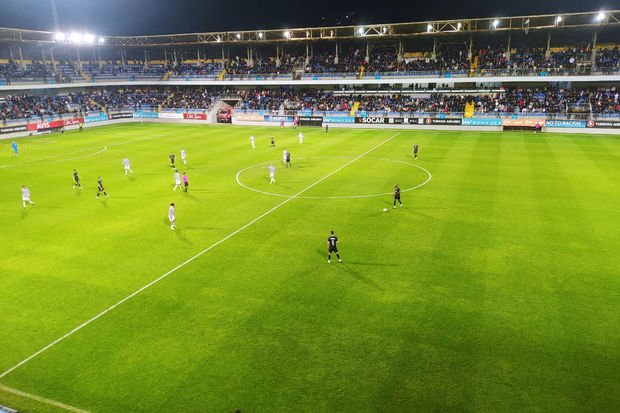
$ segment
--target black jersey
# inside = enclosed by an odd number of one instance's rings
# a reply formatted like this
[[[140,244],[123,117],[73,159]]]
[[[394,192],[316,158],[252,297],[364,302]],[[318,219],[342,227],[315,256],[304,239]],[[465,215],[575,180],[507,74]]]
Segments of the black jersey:
[[[414,151],[414,153],[418,153],[418,149],[419,149],[417,144],[415,144],[413,149]]]
[[[337,247],[338,239],[335,235],[333,235],[328,238],[328,242],[329,250],[332,251],[337,251]]]
[[[169,155],[170,161],[173,165],[175,161],[175,155],[173,154],[171,154]]]
[[[289,162],[290,162],[291,157],[290,152],[287,152],[286,155],[286,161]]]
[[[73,174],[73,177],[76,182],[79,182],[79,176],[77,171],[76,170]]]
[[[397,187],[399,186],[395,187],[394,192],[394,197],[395,199],[399,199],[400,197],[400,193],[401,191],[399,187]]]
[[[99,179],[98,182],[98,190],[100,191],[104,191],[104,188],[102,179]]]

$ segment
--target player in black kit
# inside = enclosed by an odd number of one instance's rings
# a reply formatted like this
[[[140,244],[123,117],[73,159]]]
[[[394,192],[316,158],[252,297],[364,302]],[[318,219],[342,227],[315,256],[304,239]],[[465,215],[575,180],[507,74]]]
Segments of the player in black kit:
[[[396,202],[398,201],[402,209],[403,205],[400,198],[402,197],[400,195],[401,191],[398,185],[395,185],[394,190],[394,199],[393,208],[396,208]]]
[[[82,190],[80,180],[78,173],[79,172],[75,169],[74,168],[73,174],[73,178],[75,183],[73,186],[74,190],[76,187]]]
[[[331,253],[335,253],[337,258],[339,262],[342,262],[338,250],[338,238],[334,235],[334,231],[332,230],[330,236],[327,241],[328,247],[328,263],[331,263]]]
[[[108,195],[109,194],[107,194],[103,185],[103,181],[101,177],[98,177],[98,184],[97,189],[98,191],[96,196],[98,200],[100,195],[102,192],[107,199]]]
[[[413,151],[414,160],[415,159],[417,159],[419,149],[418,144],[414,144]]]
[[[169,156],[170,162],[170,166],[173,168],[175,168],[175,155],[171,153]]]

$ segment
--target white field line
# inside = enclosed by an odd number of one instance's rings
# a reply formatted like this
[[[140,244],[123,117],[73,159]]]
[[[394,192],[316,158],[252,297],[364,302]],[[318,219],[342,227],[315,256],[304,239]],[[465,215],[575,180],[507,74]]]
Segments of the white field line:
[[[157,278],[142,287],[99,313],[39,350],[8,369],[0,374],[0,380],[12,372],[48,350],[72,335],[139,294],[195,260],[207,252],[221,244],[254,224],[266,216],[277,210],[299,196],[351,164],[378,148],[389,142],[401,133],[396,133],[389,138],[360,155],[356,157],[297,193],[249,222],[213,244],[199,252]]]
[[[88,411],[63,403],[32,394],[24,392],[20,390],[5,386],[0,384],[0,391],[13,394],[45,404],[57,407],[64,410],[77,413],[89,413]]]
[[[43,161],[51,161],[49,163],[55,163],[67,161],[72,160],[81,159],[97,155],[107,150],[109,146],[105,146],[97,152],[71,158],[55,159],[58,157],[51,157],[32,160],[17,164],[0,165],[0,168],[20,167],[25,166],[30,166],[35,165]],[[68,155],[73,154],[82,153],[87,151],[97,149],[95,148],[91,149],[87,149],[71,152],[65,154],[63,155]]]
[[[123,145],[140,142],[161,138],[167,135],[154,135],[153,137],[138,139],[112,144],[105,146],[97,152],[81,156],[69,158],[57,159],[54,157],[42,158],[24,162],[19,164],[5,165],[0,165],[0,168],[23,167],[33,166],[38,166],[41,162],[49,164],[57,163],[74,160],[87,158],[90,157],[95,156],[106,151],[108,148]],[[63,154],[66,155],[85,152],[92,149],[86,149],[82,150],[76,151]],[[30,142],[33,143],[46,143],[44,142]],[[42,162],[44,161],[51,161],[49,162]]]
[[[277,161],[268,161],[241,169],[236,175],[236,180],[237,184],[246,189],[251,191],[265,195],[284,198],[288,198],[292,196],[290,195],[281,194],[258,190],[247,185],[240,181],[240,175],[246,171],[260,166],[275,162]],[[399,160],[372,158],[362,158],[369,160],[374,160],[391,162],[403,164],[415,167],[423,171],[427,174],[427,178],[421,183],[415,186],[401,190],[401,192],[408,192],[419,188],[427,184],[432,178],[431,172],[424,168],[416,164],[409,162]],[[385,193],[343,196],[299,196],[298,199],[310,199],[314,200],[319,199],[357,199],[377,197],[388,196],[393,195],[393,192],[389,192]],[[351,158],[349,157],[312,157],[310,158],[298,158],[299,160],[310,159],[332,159]]]

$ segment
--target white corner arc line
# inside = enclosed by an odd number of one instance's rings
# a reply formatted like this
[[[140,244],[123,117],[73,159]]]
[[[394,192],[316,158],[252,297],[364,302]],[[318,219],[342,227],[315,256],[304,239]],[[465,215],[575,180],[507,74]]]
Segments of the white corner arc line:
[[[42,348],[0,374],[0,380],[12,372],[67,338],[139,294],[153,285],[159,282],[224,242],[246,229],[266,216],[277,210],[302,194],[366,155],[389,142],[401,133],[396,133],[387,139],[346,163],[335,170],[319,179],[310,185],[289,198],[288,198],[231,233],[168,271],[109,307],[99,313],[76,327],[57,339]]]
[[[13,394],[25,398],[37,401],[38,402],[56,407],[72,412],[77,413],[91,413],[87,411],[70,405],[46,398],[32,394],[0,384],[0,391]]]
[[[238,171],[235,178],[238,185],[250,191],[273,197],[288,198],[292,196],[292,195],[281,194],[263,191],[253,188],[243,183],[240,178],[241,174],[246,171],[253,168],[271,163],[273,161],[268,161],[246,167]],[[315,200],[351,199],[361,199],[388,196],[393,195],[392,191],[385,193],[342,196],[299,196],[298,199]],[[401,190],[402,193],[409,192],[422,187],[432,180],[432,173],[423,167],[416,164],[399,160],[375,158],[365,158],[363,159],[373,160],[393,162],[412,166],[423,171],[427,174],[427,178],[420,184]],[[337,159],[346,158],[350,159],[350,157],[343,157],[323,157],[297,158],[301,160],[306,159]]]

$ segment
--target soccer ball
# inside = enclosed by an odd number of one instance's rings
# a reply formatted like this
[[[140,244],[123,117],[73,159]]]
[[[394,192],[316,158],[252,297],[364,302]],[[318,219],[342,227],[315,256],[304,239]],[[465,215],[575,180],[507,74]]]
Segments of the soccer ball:
[[[388,212],[388,208],[383,208],[383,212]]]

